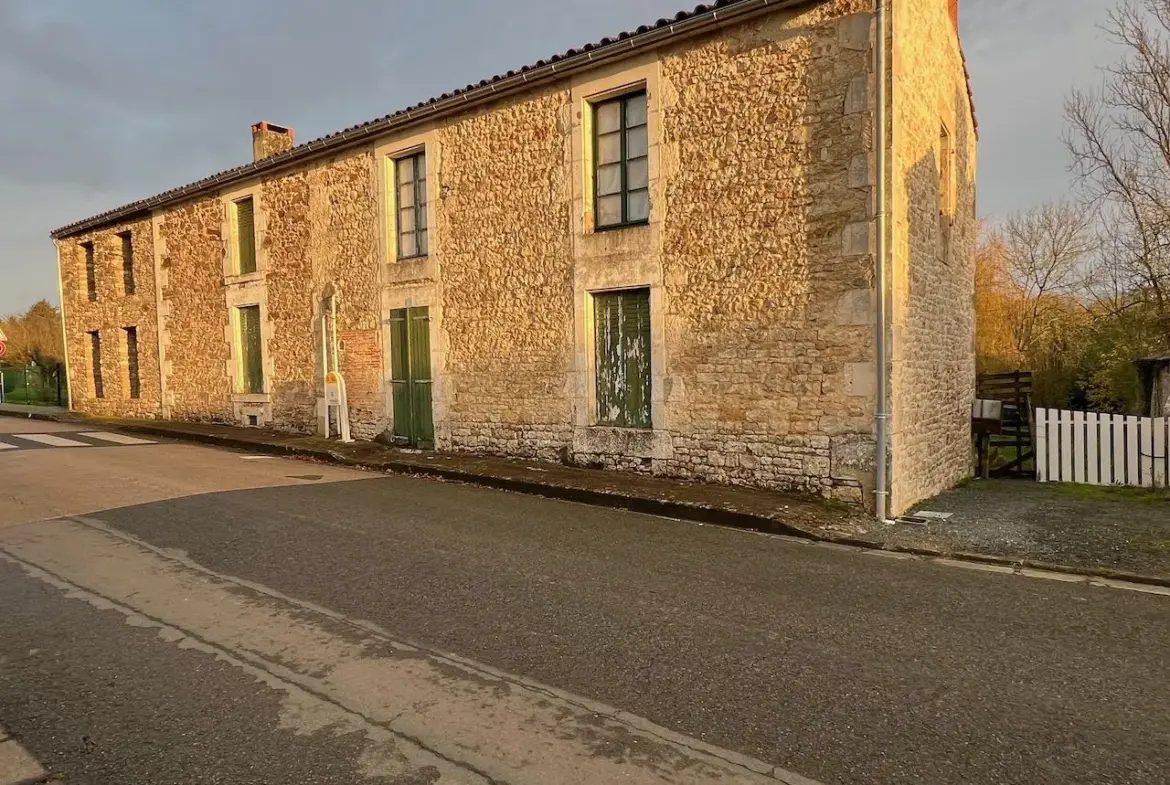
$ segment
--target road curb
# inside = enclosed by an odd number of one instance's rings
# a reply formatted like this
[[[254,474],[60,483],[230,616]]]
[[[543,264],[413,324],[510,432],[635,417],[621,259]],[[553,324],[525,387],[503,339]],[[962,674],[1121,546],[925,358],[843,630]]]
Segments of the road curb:
[[[1086,579],[1101,578],[1170,589],[1170,578],[1101,568],[1084,568],[1038,561],[924,547],[892,545],[879,540],[824,534],[761,515],[665,500],[631,496],[570,486],[545,484],[517,478],[480,474],[446,467],[421,465],[389,459],[376,461],[353,459],[332,451],[292,444],[284,444],[187,431],[179,431],[153,425],[148,421],[133,423],[110,421],[73,414],[65,415],[34,413],[31,418],[62,422],[87,422],[127,432],[193,442],[271,455],[299,458],[387,473],[421,476],[590,505],[796,538],[812,542],[933,559],[952,560],[1008,568],[1017,573],[1023,570],[1034,570],[1080,577]],[[26,414],[0,410],[0,414],[22,417]]]
[[[55,422],[68,421],[59,414],[52,413],[19,411],[0,408],[0,416],[10,417],[24,419],[30,419]]]

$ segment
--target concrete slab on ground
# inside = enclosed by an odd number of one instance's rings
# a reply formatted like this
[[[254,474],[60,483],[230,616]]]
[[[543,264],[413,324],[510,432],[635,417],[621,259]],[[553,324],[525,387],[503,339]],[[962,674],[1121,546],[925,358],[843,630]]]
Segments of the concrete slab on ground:
[[[48,774],[37,760],[16,741],[10,739],[0,743],[0,785],[31,785],[42,780]]]

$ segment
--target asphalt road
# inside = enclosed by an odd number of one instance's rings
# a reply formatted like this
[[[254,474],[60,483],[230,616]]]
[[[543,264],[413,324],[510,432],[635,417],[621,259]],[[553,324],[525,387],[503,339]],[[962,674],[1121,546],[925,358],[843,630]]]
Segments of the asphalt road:
[[[908,561],[423,479],[374,476],[285,460],[246,460],[238,453],[184,445],[156,444],[0,452],[0,567],[0,722],[68,785],[74,783],[611,782],[797,781],[791,771],[825,784],[1162,783],[1170,781],[1170,597]]]

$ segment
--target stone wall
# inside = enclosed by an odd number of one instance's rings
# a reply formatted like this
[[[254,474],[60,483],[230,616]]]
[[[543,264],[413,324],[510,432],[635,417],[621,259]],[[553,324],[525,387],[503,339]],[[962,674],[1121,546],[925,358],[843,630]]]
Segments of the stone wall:
[[[893,269],[893,345],[891,375],[892,416],[891,429],[891,513],[896,514],[956,483],[971,472],[970,407],[975,388],[974,327],[974,252],[977,230],[975,201],[976,139],[958,39],[947,0],[899,0],[893,4],[895,145],[892,161]],[[950,171],[951,204],[939,207],[945,171]],[[940,160],[944,125],[954,152],[949,162]]]
[[[172,418],[228,422],[232,419],[231,386],[227,370],[230,351],[224,336],[227,313],[223,271],[224,241],[222,234],[223,213],[218,199],[212,197],[178,206],[155,218],[159,240],[159,260],[165,389],[167,415]]]
[[[572,364],[572,260],[570,244],[569,177],[564,155],[569,139],[567,90],[554,88],[452,122],[436,132],[442,149],[441,186],[435,254],[439,256],[448,440],[440,439],[440,446],[556,459],[570,442],[570,400],[566,386]]]
[[[157,331],[154,260],[154,244],[150,219],[146,218],[105,227],[97,231],[60,240],[57,244],[63,293],[72,404],[77,411],[98,416],[155,417],[161,414],[160,378],[157,357]],[[125,327],[135,327],[137,331],[140,390],[140,398],[130,398]],[[131,234],[135,294],[125,294],[121,233]],[[101,370],[104,398],[94,396],[94,373],[89,332],[97,330],[101,339]],[[93,243],[98,300],[90,302],[86,282],[85,255],[82,243]]]
[[[872,295],[873,258],[869,240],[869,172],[866,143],[872,120],[869,101],[870,23],[862,2],[835,2],[797,14],[778,13],[669,52],[662,60],[663,80],[671,94],[664,121],[666,156],[677,162],[667,180],[664,252],[667,347],[674,398],[668,408],[674,451],[670,473],[720,481],[795,487],[862,501],[862,485],[872,483],[873,363]]]
[[[180,419],[240,422],[242,413],[261,411],[264,425],[306,433],[317,431],[323,396],[321,366],[320,301],[328,285],[337,293],[341,369],[347,378],[351,404],[351,425],[356,436],[372,438],[386,426],[381,368],[375,231],[376,207],[369,149],[319,162],[305,169],[244,185],[229,194],[209,196],[157,214],[163,319],[163,349],[168,416]],[[243,395],[234,390],[232,308],[236,303],[262,302],[266,387],[263,395]],[[255,197],[258,272],[242,276],[232,273],[229,256],[230,230],[226,217],[229,201],[243,194]]]

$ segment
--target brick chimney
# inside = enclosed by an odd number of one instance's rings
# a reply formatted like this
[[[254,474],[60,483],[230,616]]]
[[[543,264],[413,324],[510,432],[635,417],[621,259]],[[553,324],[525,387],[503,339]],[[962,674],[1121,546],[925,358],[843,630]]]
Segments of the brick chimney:
[[[276,125],[266,121],[262,121],[251,126],[252,136],[254,161],[258,161],[291,148],[294,142],[294,133],[292,129]]]
[[[959,4],[960,0],[949,0],[949,5],[950,15],[957,32],[959,26]]]

